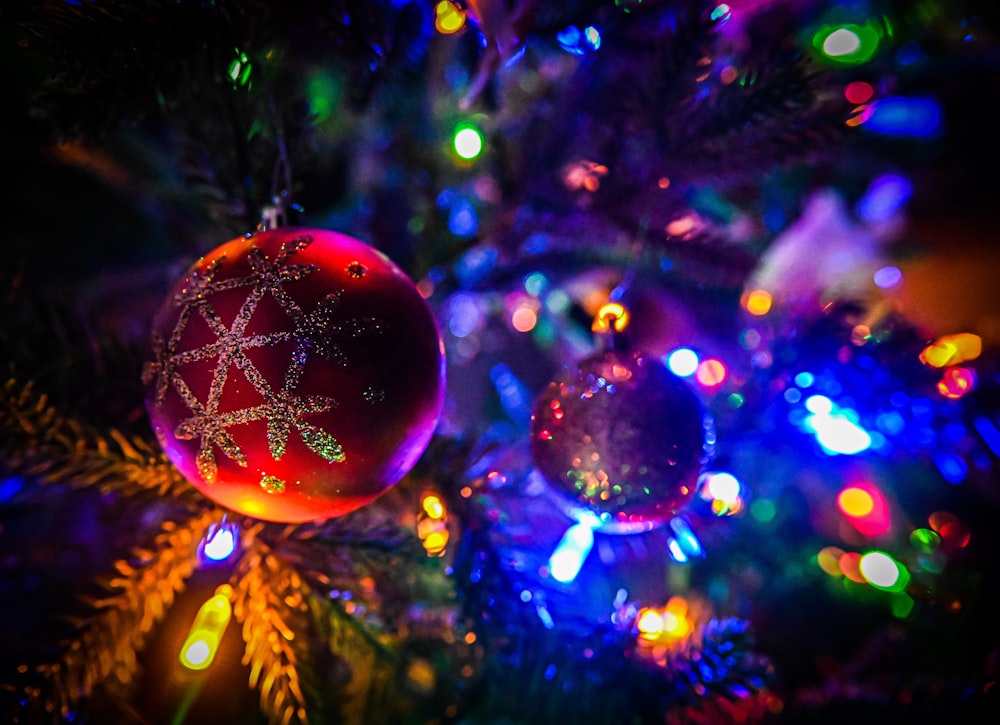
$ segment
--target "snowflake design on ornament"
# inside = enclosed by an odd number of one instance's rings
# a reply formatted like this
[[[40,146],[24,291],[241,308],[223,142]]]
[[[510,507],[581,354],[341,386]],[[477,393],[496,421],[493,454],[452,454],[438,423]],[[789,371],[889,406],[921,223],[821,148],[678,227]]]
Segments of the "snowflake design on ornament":
[[[304,419],[309,415],[326,412],[337,406],[335,398],[321,395],[299,395],[295,393],[310,355],[315,354],[345,368],[349,361],[337,341],[382,333],[385,324],[377,318],[355,318],[337,323],[334,316],[343,292],[331,292],[307,313],[288,293],[286,285],[308,278],[318,268],[314,265],[288,263],[291,257],[308,246],[312,238],[305,237],[284,245],[273,260],[256,248],[249,250],[250,275],[231,279],[218,280],[224,258],[213,261],[205,270],[193,272],[171,302],[182,309],[169,338],[153,335],[153,360],[146,363],[143,372],[144,383],[155,381],[155,403],[161,406],[170,388],[176,391],[192,414],[178,423],[173,435],[180,440],[201,439],[196,466],[205,483],[214,483],[219,472],[215,448],[242,467],[247,467],[247,458],[228,430],[234,426],[265,419],[269,451],[276,462],[284,456],[293,429],[311,452],[331,463],[346,461],[346,453],[333,435]],[[296,342],[279,389],[269,383],[247,355],[247,351],[289,341]],[[261,404],[222,413],[219,409],[232,366],[239,369],[264,400]],[[246,329],[260,301],[269,294],[290,319],[290,329],[248,335]],[[187,363],[215,358],[216,362],[206,400],[199,400],[180,370]],[[217,293],[246,287],[247,295],[230,326],[225,324],[210,302]],[[178,351],[185,331],[193,316],[199,315],[216,337],[214,342],[194,349]]]

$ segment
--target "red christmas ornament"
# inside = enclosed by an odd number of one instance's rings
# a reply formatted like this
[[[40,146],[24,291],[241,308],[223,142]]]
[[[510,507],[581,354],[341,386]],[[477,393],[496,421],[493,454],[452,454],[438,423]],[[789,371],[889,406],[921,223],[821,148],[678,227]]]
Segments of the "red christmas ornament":
[[[322,520],[345,514],[375,499],[408,472],[426,448],[441,412],[444,393],[444,348],[431,309],[402,270],[376,249],[343,234],[318,229],[279,228],[231,240],[200,259],[169,294],[153,323],[153,360],[145,365],[146,403],[154,430],[169,459],[195,487],[218,504],[254,518],[291,523]]]
[[[550,485],[568,502],[571,511],[590,511],[608,533],[629,533],[648,530],[672,518],[694,493],[702,464],[709,458],[715,442],[712,422],[697,395],[679,378],[670,373],[657,358],[639,353],[611,351],[586,359],[551,382],[537,399],[532,417],[531,444],[534,463]]]

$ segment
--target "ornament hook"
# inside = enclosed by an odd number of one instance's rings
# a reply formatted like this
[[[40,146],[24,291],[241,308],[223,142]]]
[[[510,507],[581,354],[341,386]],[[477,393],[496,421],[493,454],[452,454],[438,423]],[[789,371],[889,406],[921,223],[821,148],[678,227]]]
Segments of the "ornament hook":
[[[625,348],[624,332],[630,321],[630,313],[625,306],[617,302],[606,302],[598,311],[592,324],[592,331],[603,337],[608,350],[621,350]]]

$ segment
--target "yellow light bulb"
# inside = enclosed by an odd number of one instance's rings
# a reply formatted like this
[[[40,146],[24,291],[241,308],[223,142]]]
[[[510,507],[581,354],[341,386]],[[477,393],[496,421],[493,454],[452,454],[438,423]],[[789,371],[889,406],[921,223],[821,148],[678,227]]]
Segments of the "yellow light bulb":
[[[197,671],[207,669],[214,659],[221,639],[228,625],[231,615],[231,607],[230,598],[233,592],[229,585],[222,585],[216,591],[201,607],[196,615],[179,654],[180,662],[189,669]]]

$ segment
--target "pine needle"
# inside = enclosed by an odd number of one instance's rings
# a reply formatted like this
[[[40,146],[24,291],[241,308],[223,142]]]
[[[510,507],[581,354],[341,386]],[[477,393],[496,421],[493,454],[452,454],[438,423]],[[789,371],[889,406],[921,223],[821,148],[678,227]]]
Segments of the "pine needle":
[[[243,663],[251,668],[249,686],[259,690],[261,709],[272,725],[286,725],[291,722],[306,724],[309,720],[307,713],[317,713],[312,707],[315,703],[307,702],[300,676],[300,668],[310,666],[308,627],[303,625],[309,620],[311,592],[297,572],[286,564],[258,537],[259,527],[245,531],[246,552],[234,577],[234,617],[241,623],[245,648]]]
[[[74,704],[88,697],[99,687],[126,687],[133,682],[138,668],[137,655],[150,631],[170,607],[197,565],[198,546],[209,527],[221,520],[222,512],[214,508],[198,515],[181,525],[171,521],[165,522],[149,550],[135,549],[133,561],[123,559],[115,562],[116,575],[109,582],[109,595],[93,603],[95,613],[83,621],[79,636],[66,644],[61,661],[38,667],[49,683],[45,708],[67,718]]]
[[[117,491],[126,496],[149,495],[168,497],[192,507],[203,500],[162,453],[140,437],[128,437],[114,430],[105,435],[92,430],[80,421],[64,415],[48,402],[47,396],[37,392],[31,384],[23,385],[11,378],[0,389],[0,462],[11,471],[30,476],[45,484],[61,484],[80,489],[93,487],[103,493]]]

